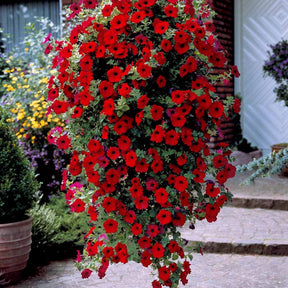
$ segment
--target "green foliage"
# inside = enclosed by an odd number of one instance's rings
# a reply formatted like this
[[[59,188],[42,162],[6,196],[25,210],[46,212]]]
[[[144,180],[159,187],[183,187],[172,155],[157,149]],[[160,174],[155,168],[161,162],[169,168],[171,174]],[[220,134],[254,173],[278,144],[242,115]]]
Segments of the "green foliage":
[[[0,186],[0,223],[4,223],[22,220],[25,218],[26,211],[31,208],[36,197],[36,192],[40,186],[35,179],[35,175],[31,169],[30,164],[25,157],[23,152],[18,145],[17,138],[6,122],[7,115],[2,107],[0,107]]]
[[[37,250],[38,253],[44,250],[48,247],[52,245],[59,230],[61,223],[61,217],[57,216],[54,210],[47,205],[42,205],[36,204],[33,208],[29,210],[29,215],[31,215],[33,219],[32,232],[32,250]]]
[[[273,152],[267,155],[253,161],[246,165],[238,166],[237,169],[238,172],[243,172],[248,171],[255,170],[253,174],[245,181],[246,183],[253,182],[256,178],[261,177],[269,177],[273,175],[278,175],[282,173],[283,169],[285,169],[288,165],[288,145],[286,148],[281,150],[278,152]]]
[[[74,213],[70,212],[70,207],[66,203],[65,198],[63,194],[59,196],[52,196],[50,200],[49,207],[55,211],[56,216],[61,218],[61,224],[53,240],[55,245],[61,245],[84,246],[84,237],[88,230],[89,232],[90,227],[88,223],[90,218],[87,214],[83,213]]]

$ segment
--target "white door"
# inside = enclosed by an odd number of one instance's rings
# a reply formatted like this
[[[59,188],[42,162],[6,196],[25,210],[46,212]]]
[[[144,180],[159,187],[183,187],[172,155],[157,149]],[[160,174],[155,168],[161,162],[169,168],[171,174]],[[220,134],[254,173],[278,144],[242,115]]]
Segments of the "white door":
[[[241,120],[243,135],[251,143],[261,149],[266,153],[270,151],[270,146],[277,143],[284,142],[288,142],[288,108],[281,102],[274,102],[275,98],[273,91],[276,85],[275,81],[269,77],[263,77],[263,72],[262,67],[267,57],[267,53],[270,44],[274,44],[283,38],[288,40],[288,0],[235,0],[235,61],[239,68],[241,76],[235,83],[235,90],[243,99],[242,105]]]

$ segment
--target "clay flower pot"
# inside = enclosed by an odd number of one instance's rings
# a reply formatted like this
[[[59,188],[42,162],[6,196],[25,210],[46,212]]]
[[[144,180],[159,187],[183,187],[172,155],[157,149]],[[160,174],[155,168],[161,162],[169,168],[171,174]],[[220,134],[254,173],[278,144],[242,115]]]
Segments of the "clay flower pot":
[[[16,282],[21,279],[21,275],[27,264],[28,259],[31,248],[32,238],[31,240],[32,231],[32,217],[30,217],[23,221],[16,222],[4,224],[0,224],[0,284],[11,284]]]
[[[288,144],[288,143],[278,143],[280,144],[275,144],[271,146],[272,152],[276,152],[277,153],[281,150],[287,148]],[[286,167],[282,172],[281,176],[286,176],[287,178],[288,174],[288,167]]]

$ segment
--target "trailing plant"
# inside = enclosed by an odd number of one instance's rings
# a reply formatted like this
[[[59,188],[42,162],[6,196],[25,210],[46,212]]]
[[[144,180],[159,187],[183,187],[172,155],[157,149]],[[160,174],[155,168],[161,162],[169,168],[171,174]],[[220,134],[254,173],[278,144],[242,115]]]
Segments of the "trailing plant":
[[[31,208],[36,198],[36,192],[38,191],[39,185],[35,178],[34,172],[31,168],[29,163],[22,150],[19,146],[15,135],[9,126],[6,121],[8,116],[3,108],[0,106],[0,186],[0,224],[24,220],[26,217],[27,210]]]
[[[272,77],[278,85],[274,90],[276,94],[276,101],[284,101],[286,107],[288,104],[288,64],[288,40],[283,40],[283,39],[274,45],[270,45],[271,51],[268,51],[268,58],[263,66],[264,75]]]
[[[178,287],[179,282],[186,284],[190,270],[191,251],[184,252],[185,243],[178,229],[187,221],[194,223],[197,219],[212,222],[216,220],[222,206],[232,196],[224,182],[235,175],[235,167],[229,163],[231,151],[224,142],[220,144],[221,149],[211,152],[207,144],[211,135],[216,135],[222,118],[227,118],[231,113],[235,113],[239,104],[232,96],[222,100],[217,96],[213,84],[239,74],[236,66],[220,74],[211,74],[212,69],[226,67],[225,54],[213,32],[215,28],[209,17],[214,14],[205,1],[149,0],[121,0],[105,1],[85,0],[78,4],[72,4],[68,12],[75,25],[68,36],[60,43],[51,41],[46,46],[58,53],[52,59],[58,71],[48,81],[50,105],[48,111],[67,117],[67,127],[65,131],[55,128],[48,137],[60,147],[71,152],[72,156],[68,171],[64,175],[62,185],[67,187],[66,198],[72,210],[77,213],[89,213],[92,226],[86,237],[86,247],[82,256],[77,257],[77,267],[82,270],[82,278],[88,278],[94,269],[102,279],[111,263],[134,261],[153,268],[157,275],[152,284],[154,288],[163,286]]]

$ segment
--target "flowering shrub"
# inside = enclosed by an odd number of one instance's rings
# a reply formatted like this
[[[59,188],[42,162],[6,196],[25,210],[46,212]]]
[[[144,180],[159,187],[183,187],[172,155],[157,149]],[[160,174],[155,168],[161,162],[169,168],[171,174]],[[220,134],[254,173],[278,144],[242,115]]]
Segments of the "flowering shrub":
[[[58,190],[62,176],[62,170],[66,165],[68,158],[63,151],[57,149],[47,141],[47,133],[56,125],[63,127],[65,123],[61,117],[53,117],[51,113],[47,118],[46,115],[48,105],[46,100],[47,96],[47,85],[49,78],[55,71],[51,70],[51,65],[46,65],[50,60],[48,55],[43,55],[44,45],[39,44],[39,38],[44,40],[45,30],[37,31],[32,23],[25,39],[26,47],[24,53],[15,49],[13,55],[7,54],[2,55],[7,67],[3,70],[2,91],[1,105],[5,105],[10,111],[11,116],[8,120],[13,126],[19,142],[28,158],[38,174],[38,180],[42,183],[41,190],[43,193],[43,200],[48,200],[48,195]],[[36,39],[38,43],[35,46]]]
[[[273,78],[279,86],[273,89],[277,96],[276,101],[284,101],[286,106],[288,106],[288,68],[288,40],[282,40],[274,45],[269,45],[272,51],[268,51],[268,60],[265,61],[263,68],[264,74]]]
[[[102,279],[110,263],[134,261],[146,267],[151,266],[157,271],[158,278],[153,281],[152,287],[178,287],[179,280],[186,285],[190,267],[191,251],[184,252],[184,242],[178,229],[187,221],[194,223],[197,219],[211,222],[216,221],[218,213],[231,194],[225,186],[226,180],[235,175],[235,167],[229,163],[230,150],[225,143],[221,143],[221,149],[215,152],[209,151],[207,143],[211,135],[216,135],[221,118],[239,110],[239,102],[232,97],[222,100],[216,95],[213,82],[239,75],[237,67],[220,75],[210,74],[211,69],[225,67],[226,58],[213,32],[215,27],[208,17],[213,14],[205,1],[147,0],[123,0],[103,1],[99,4],[93,0],[85,0],[80,4],[71,4],[68,17],[74,19],[75,25],[68,37],[60,42],[48,44],[49,50],[59,52],[53,59],[53,68],[58,68],[58,73],[52,76],[48,82],[50,106],[47,111],[67,115],[68,127],[64,134],[56,129],[49,136],[62,149],[71,149],[72,157],[68,171],[64,176],[62,185],[67,185],[66,201],[77,214],[85,211],[89,214],[92,227],[86,236],[87,242],[83,257],[79,255],[77,263],[84,279],[89,276],[94,268]],[[195,18],[200,10],[205,21]]]

